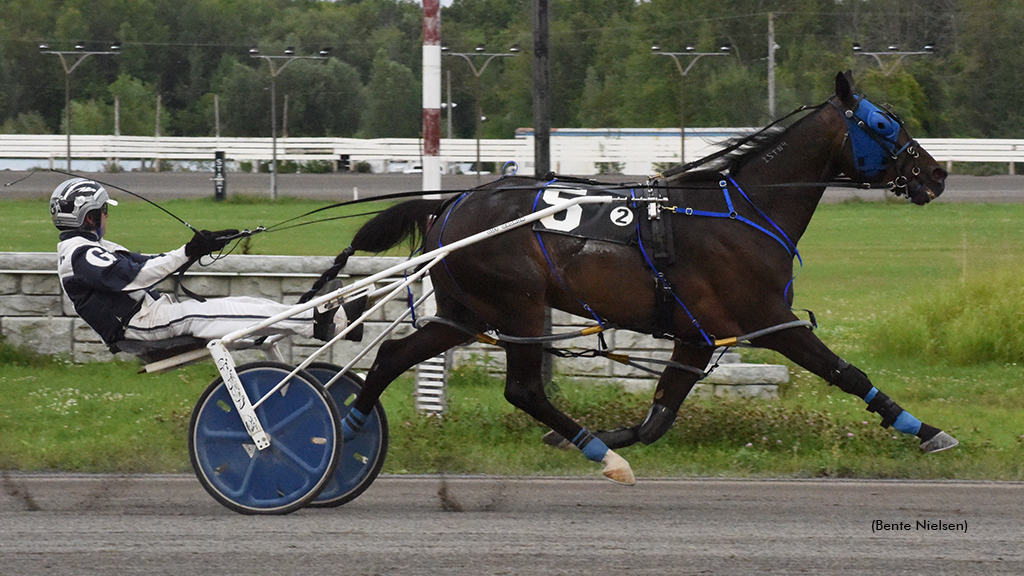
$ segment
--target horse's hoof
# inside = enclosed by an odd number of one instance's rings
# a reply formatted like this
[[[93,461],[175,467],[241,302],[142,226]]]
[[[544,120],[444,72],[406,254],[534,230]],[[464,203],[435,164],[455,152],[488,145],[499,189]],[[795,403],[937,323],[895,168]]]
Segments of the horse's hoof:
[[[610,449],[601,461],[604,465],[603,473],[605,477],[617,483],[628,485],[633,485],[637,482],[631,468],[627,461]]]
[[[924,452],[929,453],[938,452],[956,447],[959,443],[959,441],[945,432],[941,431],[930,439],[921,443],[919,448]]]
[[[551,430],[542,437],[542,441],[546,444],[560,449],[567,450],[574,446],[571,443],[555,431]]]

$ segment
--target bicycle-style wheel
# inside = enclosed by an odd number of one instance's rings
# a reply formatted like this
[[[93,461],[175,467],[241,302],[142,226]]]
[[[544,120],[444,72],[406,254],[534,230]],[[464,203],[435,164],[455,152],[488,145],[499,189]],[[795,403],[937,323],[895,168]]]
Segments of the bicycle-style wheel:
[[[333,477],[342,440],[337,406],[317,379],[301,370],[256,409],[257,418],[270,438],[270,446],[260,451],[248,434],[221,377],[214,380],[199,399],[191,417],[189,432],[190,459],[199,481],[216,500],[230,509],[243,514],[286,514],[298,509],[314,499]],[[256,362],[237,366],[238,377],[251,402],[255,403],[275,387],[294,369],[289,365],[272,362]]]
[[[336,471],[319,496],[307,505],[311,507],[336,507],[353,500],[369,487],[378,475],[384,463],[388,447],[389,431],[386,415],[382,405],[378,401],[371,412],[365,425],[355,437],[344,442]],[[336,404],[341,419],[346,416],[352,403],[362,387],[362,379],[357,375],[347,371],[327,389]],[[325,386],[342,368],[332,364],[316,362],[305,369]]]

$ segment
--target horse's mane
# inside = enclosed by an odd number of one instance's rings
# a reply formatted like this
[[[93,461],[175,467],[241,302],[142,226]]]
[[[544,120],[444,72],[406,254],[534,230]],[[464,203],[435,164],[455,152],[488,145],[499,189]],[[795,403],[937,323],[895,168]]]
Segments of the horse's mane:
[[[743,143],[744,137],[740,136],[729,139],[723,143],[723,148],[727,149],[739,143],[741,145],[723,156],[713,159],[700,168],[720,172],[726,171],[735,172],[753,157],[761,154],[765,151],[775,147],[791,127],[776,127],[754,134],[752,138]]]
[[[722,150],[691,163],[667,178],[670,181],[700,181],[718,179],[723,172],[735,173],[752,159],[775,147],[791,129],[815,115],[805,115],[786,127],[771,125],[752,134],[733,137],[722,143]],[[825,105],[809,108],[816,111]]]

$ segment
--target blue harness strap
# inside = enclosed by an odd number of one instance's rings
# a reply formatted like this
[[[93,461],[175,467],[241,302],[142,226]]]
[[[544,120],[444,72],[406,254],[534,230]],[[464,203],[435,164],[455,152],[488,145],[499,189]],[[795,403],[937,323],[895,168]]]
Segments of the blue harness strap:
[[[796,257],[802,266],[802,259],[796,246],[779,226],[753,203],[742,188],[741,188],[730,175],[727,182],[724,178],[719,182],[728,211],[722,212],[699,210],[688,207],[684,208],[674,207],[673,212],[689,216],[694,216],[732,219],[750,226],[767,235],[781,245],[792,256]],[[729,183],[768,224],[775,232],[738,213],[735,209],[730,191]]]
[[[767,235],[781,245],[791,256],[796,258],[801,267],[803,263],[802,258],[796,245],[776,223],[758,207],[754,204],[747,194],[730,175],[727,182],[724,178],[719,182],[727,207],[727,211],[721,212],[698,210],[688,207],[684,208],[674,207],[673,212],[689,216],[694,216],[731,219],[747,225]],[[733,187],[764,221],[770,226],[771,230],[738,213],[735,209],[730,191],[729,184]],[[794,278],[791,278],[784,291],[784,297],[789,298]]]
[[[462,194],[452,203],[450,208],[447,212],[441,225],[441,229],[438,234],[438,248],[443,248],[443,237],[444,231],[447,226],[450,217],[459,205],[470,193],[470,190]],[[445,270],[452,282],[458,290],[461,296],[462,300],[468,308],[472,309],[469,303],[469,299],[456,280],[449,268],[447,258],[443,258],[442,262],[444,265]],[[473,312],[479,317],[475,309]]]

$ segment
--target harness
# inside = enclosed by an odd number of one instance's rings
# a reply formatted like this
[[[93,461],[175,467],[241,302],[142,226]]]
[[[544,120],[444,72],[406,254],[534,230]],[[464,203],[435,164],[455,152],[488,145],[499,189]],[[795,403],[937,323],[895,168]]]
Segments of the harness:
[[[652,224],[656,219],[668,223],[672,220],[659,218],[662,211],[689,216],[730,219],[751,227],[773,239],[802,265],[802,259],[796,245],[782,229],[772,219],[753,203],[747,194],[731,176],[726,175],[718,184],[721,189],[726,208],[725,212],[666,205],[668,198],[659,194],[664,188],[664,180],[650,180],[643,198],[648,201],[648,214]],[[663,243],[673,244],[671,234],[667,238],[652,231],[657,228],[652,225],[651,241],[652,249],[646,248],[643,234],[638,234],[640,251],[655,277],[659,287],[655,323],[664,333],[655,337],[671,337],[671,314],[675,305],[682,308],[700,335],[704,344],[711,346],[734,345],[740,340],[749,339],[745,337],[718,340],[706,333],[696,318],[675,292],[671,284],[660,270],[672,261],[657,256],[664,251]],[[736,192],[764,221],[764,225],[738,213],[732,190]],[[784,298],[788,298],[793,280],[791,279],[784,290]],[[795,325],[813,327],[815,322],[798,321]],[[774,332],[774,327],[755,333],[759,336]],[[785,328],[792,327],[786,323]]]
[[[669,199],[665,193],[668,177],[685,171],[736,150],[775,124],[809,108],[802,107],[754,134],[704,159],[665,172],[641,185],[629,188],[637,214],[646,213],[647,219],[637,218],[637,240],[639,249],[656,282],[657,292],[654,323],[655,337],[674,338],[671,319],[677,305],[685,312],[702,339],[701,346],[728,346],[793,327],[816,327],[814,316],[809,310],[810,321],[793,321],[734,338],[717,339],[704,331],[699,322],[675,292],[671,284],[661,271],[675,260],[671,218],[662,218],[663,211],[681,215],[735,220],[769,237],[802,265],[802,259],[796,245],[783,229],[755,204],[730,174],[724,174],[718,183],[726,209],[718,211],[684,206],[668,206]],[[862,96],[857,96],[855,105],[848,109],[834,97],[816,108],[830,104],[840,111],[847,123],[846,138],[850,140],[856,171],[865,178],[874,178],[895,165],[897,175],[885,185],[896,196],[909,195],[909,179],[903,175],[906,162],[913,162],[911,176],[920,175],[918,144],[913,138],[900,146],[898,139],[902,123],[896,115],[875,105]],[[536,233],[542,252],[557,280],[599,324],[592,333],[600,333],[607,325],[600,315],[571,292],[555,268],[541,235]],[[755,212],[752,217],[741,215],[738,208],[742,202]],[[544,188],[560,180],[550,175],[551,180],[543,184],[537,198]],[[784,288],[784,298],[789,298],[793,279]],[[831,182],[832,186],[848,182]]]

